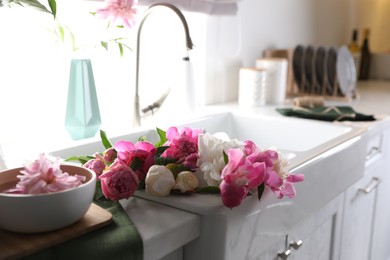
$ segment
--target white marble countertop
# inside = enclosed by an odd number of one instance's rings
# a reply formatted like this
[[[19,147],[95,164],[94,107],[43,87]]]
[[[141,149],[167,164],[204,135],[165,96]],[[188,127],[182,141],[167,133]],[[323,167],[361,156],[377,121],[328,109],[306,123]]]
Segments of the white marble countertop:
[[[144,260],[150,260],[159,259],[178,249],[199,236],[200,232],[200,216],[195,214],[180,210],[150,201],[134,197],[132,197],[131,199],[119,201],[138,230],[143,240],[144,248]]]
[[[385,115],[390,115],[390,106],[387,104],[390,100],[390,81],[380,80],[370,81],[359,81],[357,84],[357,98],[353,100],[344,102],[339,100],[337,101],[325,100],[326,105],[330,104],[345,105],[354,107],[359,112],[366,114]],[[249,108],[243,108],[239,106],[237,102],[231,102],[231,103],[212,106],[210,107],[227,107],[233,109],[238,109],[242,111],[254,111],[258,113],[273,116],[280,116],[280,114],[274,109],[281,106],[276,106],[268,105],[263,107]],[[292,105],[291,99],[287,98],[284,106],[288,107]],[[208,109],[209,107],[204,108]]]
[[[383,81],[377,80],[379,81],[362,81],[358,82],[357,88],[359,97],[355,100],[351,102],[351,105],[363,113],[381,115],[390,115],[390,108],[389,104],[390,98],[390,81]]]

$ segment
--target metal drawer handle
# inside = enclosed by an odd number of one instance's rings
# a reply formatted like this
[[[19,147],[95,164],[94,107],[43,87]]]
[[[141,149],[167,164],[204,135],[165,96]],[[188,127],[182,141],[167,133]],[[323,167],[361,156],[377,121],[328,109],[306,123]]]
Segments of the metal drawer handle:
[[[379,147],[373,146],[375,147],[371,147],[371,148],[367,154],[366,157],[366,161],[370,160],[371,159],[376,155],[380,153],[381,151]]]
[[[291,242],[290,245],[290,249],[291,247],[296,250],[297,250],[302,246],[303,242],[302,240],[298,240],[298,241]]]
[[[368,194],[374,190],[381,182],[381,180],[377,177],[373,177],[371,183],[365,188],[359,188],[359,191],[364,192],[362,193]]]
[[[289,255],[291,254],[291,250],[289,249],[287,249],[287,250],[281,253],[278,253],[278,257],[281,259],[285,260],[288,259]]]

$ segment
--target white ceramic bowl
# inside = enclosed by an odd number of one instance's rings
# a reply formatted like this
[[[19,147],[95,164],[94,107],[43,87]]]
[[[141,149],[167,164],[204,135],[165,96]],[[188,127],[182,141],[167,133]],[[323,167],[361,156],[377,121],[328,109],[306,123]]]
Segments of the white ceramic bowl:
[[[78,187],[58,192],[43,194],[32,195],[28,194],[10,194],[2,193],[2,191],[15,187],[18,180],[17,176],[24,167],[11,169],[0,172],[0,228],[15,232],[28,233],[33,233],[51,231],[69,226],[82,218],[89,208],[92,202],[96,185],[96,174],[92,171],[81,166],[69,165],[61,165],[61,170],[72,175],[76,174],[86,176],[86,181]]]

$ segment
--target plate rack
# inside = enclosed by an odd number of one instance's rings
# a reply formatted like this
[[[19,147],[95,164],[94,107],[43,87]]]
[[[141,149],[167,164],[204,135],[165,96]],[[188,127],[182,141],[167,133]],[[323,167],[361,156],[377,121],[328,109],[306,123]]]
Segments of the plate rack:
[[[330,48],[326,49],[322,47],[315,49],[310,46],[305,46],[299,45],[294,48],[286,49],[271,49],[264,51],[263,57],[271,57],[284,58],[288,60],[288,70],[286,92],[286,97],[292,98],[302,96],[320,96],[327,100],[330,100],[344,102],[349,102],[357,98],[357,94],[355,90],[351,95],[346,95],[342,93],[336,71],[337,50],[334,48]],[[315,59],[318,59],[322,53],[323,55],[323,69]],[[312,57],[304,57],[306,53],[310,53]],[[299,60],[299,55],[301,56]]]

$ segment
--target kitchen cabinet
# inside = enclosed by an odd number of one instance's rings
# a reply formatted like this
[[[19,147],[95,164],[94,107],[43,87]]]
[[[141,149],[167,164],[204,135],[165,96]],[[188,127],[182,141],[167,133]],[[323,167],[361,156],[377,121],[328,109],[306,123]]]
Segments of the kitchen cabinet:
[[[354,184],[354,185],[347,190],[345,194],[345,209],[343,223],[343,229],[341,243],[342,252],[341,250],[340,259],[344,259],[365,260],[369,259],[370,251],[371,229],[374,215],[373,214],[375,204],[376,192],[375,187],[377,180],[368,175]],[[366,188],[366,192],[362,191]]]
[[[288,235],[288,246],[292,251],[290,259],[305,260],[313,259],[322,260],[334,259],[338,253],[339,247],[338,248],[341,228],[342,208],[342,195],[340,195],[313,216],[300,225],[293,229]]]
[[[387,243],[390,239],[390,149],[390,130],[388,125],[379,123],[379,126],[369,127],[367,131],[366,156],[364,166],[364,176],[358,180],[330,203],[307,218],[300,224],[290,230],[280,242],[271,246],[256,259],[304,259],[335,259],[343,260],[347,259],[362,260],[390,260],[390,248]]]
[[[374,129],[368,132],[369,137],[365,167],[365,176],[354,184],[345,192],[343,224],[342,233],[340,259],[368,260],[369,259],[376,260],[387,259],[390,255],[390,250],[387,243],[390,239],[390,204],[388,200],[390,197],[390,180],[389,176],[390,172],[389,153],[389,130],[381,131]]]
[[[390,249],[389,245],[390,237],[390,190],[390,142],[390,130],[387,130],[384,136],[383,141],[383,145],[382,149],[384,156],[383,163],[376,166],[373,170],[379,178],[380,184],[377,188],[376,193],[376,201],[374,213],[374,218],[372,238],[371,255],[371,260],[390,259]]]
[[[339,246],[338,247],[341,228],[341,223],[343,200],[343,196],[339,194],[333,201],[311,216],[305,219],[299,224],[288,232],[282,240],[270,247],[262,254],[255,259],[270,259],[274,260],[287,259],[307,260],[312,259],[324,260],[333,259],[338,254]]]

